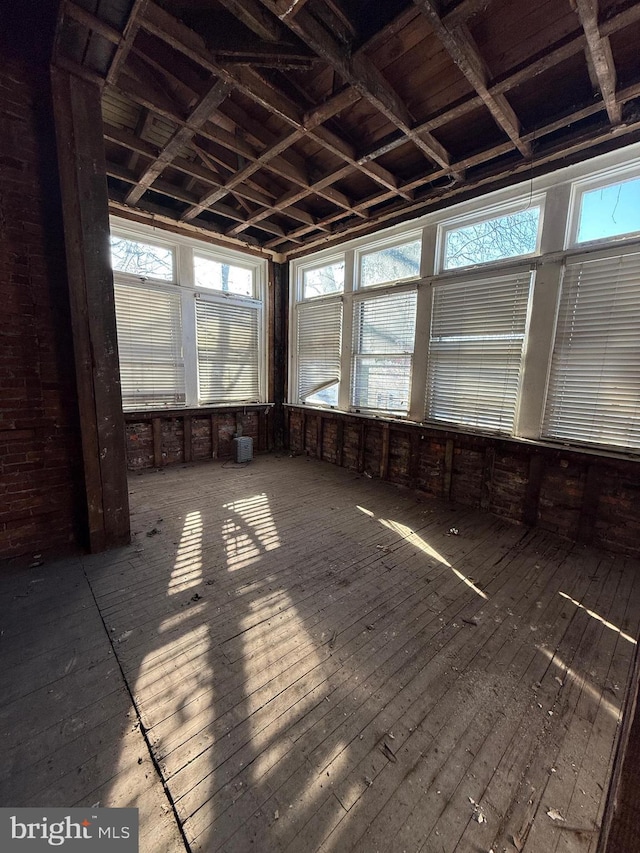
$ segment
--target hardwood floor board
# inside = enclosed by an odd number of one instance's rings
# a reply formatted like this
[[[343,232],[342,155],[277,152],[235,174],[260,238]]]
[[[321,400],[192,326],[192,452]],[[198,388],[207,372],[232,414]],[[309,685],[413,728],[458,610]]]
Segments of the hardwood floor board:
[[[566,542],[552,533],[510,524],[486,513],[416,496],[405,489],[314,460],[260,456],[244,468],[198,463],[135,476],[129,481],[134,542],[118,551],[45,566],[0,579],[0,607],[7,611],[0,676],[0,727],[5,759],[0,770],[0,799],[22,804],[136,805],[141,811],[143,853],[177,853],[184,849],[175,808],[191,850],[274,853],[400,853],[482,853],[514,850],[514,837],[526,853],[595,853],[597,832],[575,832],[599,826],[640,620],[640,563]],[[557,807],[567,821],[551,821],[546,811]]]
[[[385,759],[385,761],[386,761],[386,760]]]
[[[562,741],[572,721],[573,713],[579,692],[575,683],[561,684],[555,679],[560,678],[558,665],[553,662],[562,660],[564,666],[573,668],[580,666],[581,656],[588,647],[588,642],[583,644],[585,626],[575,619],[569,619],[564,621],[565,631],[548,655],[541,656],[546,665],[543,673],[534,684],[536,700],[531,709],[532,717],[527,722],[528,731],[522,732],[525,742],[518,744],[518,735],[510,747],[510,759],[520,767],[520,779],[507,762],[506,772],[500,767],[497,774],[506,780],[506,786],[510,799],[500,829],[494,840],[497,845],[507,843],[510,837],[520,838],[525,850],[537,850],[534,842],[529,848],[528,839],[536,820],[545,821],[549,820],[541,805],[546,784],[557,759]],[[587,580],[588,585],[594,583]]]
[[[484,643],[480,646],[480,639],[476,642],[480,647],[470,669],[466,671],[478,672],[483,683],[490,688],[490,694],[488,698],[488,706],[495,713],[503,714],[501,696],[507,686],[511,688],[509,707],[513,708],[513,701],[518,698],[519,684],[513,680],[508,684],[501,679],[497,682],[482,671],[482,662],[492,660],[492,643],[497,647],[502,640],[499,634],[508,630],[508,626],[503,622]],[[391,807],[379,812],[380,821],[374,819],[368,827],[366,818],[362,823],[363,831],[369,830],[366,836],[369,840],[362,846],[363,850],[372,840],[371,832],[375,832],[375,827],[381,828],[383,836],[388,832],[387,827],[394,822],[394,816],[402,811],[391,803]],[[395,789],[401,786],[402,779],[392,784],[388,778],[382,789],[390,802],[395,795]],[[478,711],[479,715],[484,712],[484,705],[480,701]],[[387,770],[392,773],[396,773],[396,768],[389,765]],[[373,847],[384,841],[375,835],[376,842]],[[350,832],[353,833],[353,821],[350,825]],[[398,731],[397,726],[394,730],[398,738]],[[457,680],[452,680],[454,688]],[[415,716],[410,722],[416,722]],[[409,725],[410,732],[414,727]],[[456,696],[455,692],[449,695]]]

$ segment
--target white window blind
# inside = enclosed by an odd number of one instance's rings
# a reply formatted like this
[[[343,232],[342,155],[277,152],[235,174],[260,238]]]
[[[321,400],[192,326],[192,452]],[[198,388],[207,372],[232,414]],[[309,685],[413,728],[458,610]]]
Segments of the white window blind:
[[[569,263],[565,271],[548,392],[543,434],[554,438],[635,448],[640,448],[640,252],[601,259]]]
[[[340,376],[342,316],[342,301],[301,303],[297,308],[297,358],[298,380],[298,401],[337,405],[337,390]]]
[[[513,430],[516,410],[531,277],[529,270],[504,276],[483,278],[478,280],[437,284],[433,289],[433,304],[429,352],[426,404],[426,418],[509,432]]]
[[[259,400],[259,305],[234,303],[225,300],[211,301],[201,299],[196,302],[196,318],[199,404],[230,402],[254,402]]]
[[[156,408],[185,405],[185,373],[183,353],[180,293],[150,285],[132,285],[116,281],[114,286],[123,406],[125,410]]]
[[[378,296],[356,302],[354,306],[354,323],[351,403],[357,409],[389,412],[395,414],[407,414],[409,405],[415,330],[417,294],[415,290]]]

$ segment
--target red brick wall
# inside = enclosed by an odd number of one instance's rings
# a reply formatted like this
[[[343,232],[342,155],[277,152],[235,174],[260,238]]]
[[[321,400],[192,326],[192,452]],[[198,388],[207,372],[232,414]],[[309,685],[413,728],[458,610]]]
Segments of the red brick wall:
[[[145,414],[125,415],[127,460],[129,470],[140,470],[177,464],[187,461],[203,461],[215,458],[230,459],[234,452],[233,437],[239,433],[253,439],[254,452],[269,450],[269,415],[262,409],[243,408],[236,410],[209,410],[206,414],[201,410],[192,410],[181,413],[150,412]],[[191,420],[191,431],[190,448],[185,440],[185,417]],[[159,442],[154,446],[153,425],[155,421]]]
[[[318,456],[316,435],[323,435],[322,458],[369,476],[378,477],[386,471],[386,479],[399,485],[407,486],[426,496],[448,499],[460,504],[483,508],[519,523],[529,519],[541,527],[577,541],[586,542],[625,554],[640,556],[640,462],[576,451],[398,423],[390,423],[386,460],[382,422],[339,413],[311,411],[295,408],[290,410],[288,430],[291,453]]]
[[[42,57],[10,57],[0,42],[0,344],[0,558],[30,556],[44,552],[65,552],[77,545],[82,527],[82,471],[72,348],[55,143],[47,65]]]

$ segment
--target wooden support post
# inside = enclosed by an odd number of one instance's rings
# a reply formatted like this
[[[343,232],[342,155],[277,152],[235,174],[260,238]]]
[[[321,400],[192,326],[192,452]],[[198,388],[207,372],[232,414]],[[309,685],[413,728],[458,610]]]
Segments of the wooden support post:
[[[322,461],[323,455],[323,432],[324,420],[322,415],[318,413],[317,417],[317,421],[316,452],[317,458]]]
[[[526,488],[523,512],[523,519],[524,523],[530,526],[536,526],[538,518],[538,508],[542,481],[544,470],[544,458],[536,454],[531,457],[529,467],[529,477]]]
[[[130,539],[126,454],[117,344],[113,280],[110,260],[108,202],[101,108],[101,91],[97,85],[55,67],[51,72],[65,238],[65,242],[83,459],[89,547],[94,552],[126,544]]]
[[[190,415],[185,415],[183,421],[184,445],[183,457],[185,462],[191,462],[193,454],[192,439],[192,419]]]
[[[446,442],[444,464],[443,489],[443,498],[446,500],[450,500],[451,494],[453,467],[454,445],[453,439],[448,439]]]
[[[598,469],[596,465],[590,464],[587,469],[582,501],[581,512],[578,525],[578,529],[576,538],[579,543],[589,544],[593,539],[594,535],[594,531],[600,495],[600,481]]]
[[[390,433],[390,427],[388,423],[384,423],[382,427],[382,442],[380,466],[380,478],[384,480],[388,479],[389,459]]]
[[[157,469],[163,466],[162,446],[162,423],[160,418],[153,418],[152,421],[153,446],[154,464]]]
[[[366,421],[361,421],[360,425],[357,466],[357,470],[359,473],[363,473],[365,468],[366,434]]]
[[[211,445],[212,459],[217,459],[219,456],[219,443],[218,420],[217,415],[213,414],[210,418],[211,424]]]
[[[336,449],[336,464],[341,467],[343,466],[344,446],[344,419],[340,417],[337,424]]]
[[[493,475],[495,459],[495,447],[488,446],[485,451],[482,478],[480,504],[480,508],[484,510],[489,510],[491,503],[493,487]]]
[[[409,486],[412,490],[417,488],[418,474],[418,468],[420,456],[420,434],[414,429],[412,429],[410,435],[410,450],[408,464]]]

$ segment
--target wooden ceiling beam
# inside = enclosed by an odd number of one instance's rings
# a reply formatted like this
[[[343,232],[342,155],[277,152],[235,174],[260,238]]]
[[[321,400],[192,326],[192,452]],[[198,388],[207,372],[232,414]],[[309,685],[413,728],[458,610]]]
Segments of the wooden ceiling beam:
[[[519,120],[504,95],[492,95],[489,90],[489,75],[488,70],[469,31],[463,23],[453,28],[446,24],[441,17],[435,0],[413,0],[414,4],[428,21],[436,36],[460,70],[476,91],[498,125],[506,134],[524,157],[531,157],[531,147],[522,140]]]
[[[264,9],[257,0],[223,0],[223,5],[239,20],[263,40],[269,42],[277,42],[281,40],[281,28],[278,22],[270,15]]]
[[[147,0],[134,0],[132,8],[125,26],[122,38],[117,46],[107,74],[106,80],[108,84],[114,83],[117,79],[119,73],[132,47],[140,26],[140,20],[145,11]]]
[[[264,6],[280,17],[294,33],[316,53],[364,98],[394,124],[429,158],[444,167],[448,167],[450,158],[445,148],[428,133],[417,133],[413,131],[414,120],[406,106],[392,87],[368,57],[361,53],[351,56],[346,47],[342,45],[314,18],[304,8],[293,17],[288,16],[279,10],[274,0],[260,0]]]
[[[159,179],[153,189],[160,194],[184,203],[191,204],[197,202],[197,196],[183,188]],[[245,217],[229,205],[218,203],[207,208],[210,212],[232,221],[243,222]],[[127,183],[135,183],[137,177],[125,167],[108,161],[106,165],[107,174]],[[264,222],[258,227],[266,232],[278,236],[286,237],[286,232],[279,226],[270,222]],[[123,196],[122,203],[127,204]]]
[[[230,90],[229,84],[217,80],[206,95],[201,100],[188,117],[185,124],[178,129],[160,152],[156,159],[145,169],[134,188],[130,191],[125,199],[125,204],[134,205],[154,182],[181,152],[199,130],[210,118],[212,113],[226,98]]]
[[[407,218],[419,211],[424,211],[425,205],[442,201],[467,191],[485,186],[521,174],[526,175],[531,168],[531,162],[512,162],[494,170],[490,170],[481,178],[471,181],[465,186],[453,185],[435,188],[416,198],[413,204],[384,209],[370,217],[370,223],[377,225],[406,213]],[[539,167],[562,159],[577,151],[584,150],[602,143],[616,136],[622,136],[640,131],[640,121],[634,121],[603,130],[594,136],[591,130],[580,129],[563,140],[555,141],[545,149],[536,152],[535,167]],[[587,116],[604,109],[604,105],[599,103],[568,114],[561,120],[557,120],[537,129],[535,136],[538,141],[544,136],[554,133],[561,127],[567,127]],[[464,168],[488,162],[512,149],[508,142],[472,156],[453,165]],[[308,226],[302,226],[281,239],[277,238],[265,244],[265,248],[277,250],[291,237],[295,242],[309,232]],[[618,100],[630,100],[640,96],[640,83],[625,88],[618,93]],[[312,242],[305,241],[305,252],[318,244],[327,245],[327,235]],[[348,234],[362,233],[363,229],[368,229],[372,226],[368,223],[349,228]],[[369,207],[385,201],[385,193],[369,199]],[[425,185],[431,182],[434,176],[430,175],[406,185],[418,187],[421,179]],[[345,239],[345,233],[335,234],[336,240]],[[336,216],[336,221],[348,215],[344,213]],[[439,177],[445,174],[441,170]]]
[[[614,125],[619,124],[622,118],[621,105],[616,99],[617,75],[609,38],[601,35],[598,18],[598,0],[572,0],[572,4],[577,14],[585,34],[587,44],[586,55],[595,73],[599,89],[605,105],[610,122]]]

